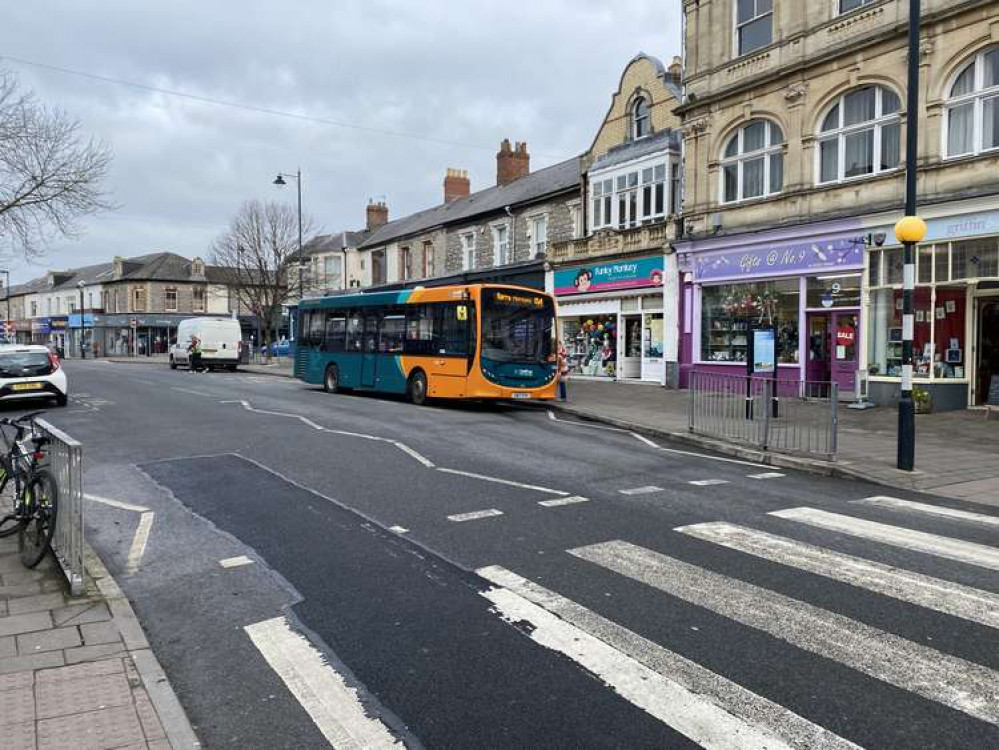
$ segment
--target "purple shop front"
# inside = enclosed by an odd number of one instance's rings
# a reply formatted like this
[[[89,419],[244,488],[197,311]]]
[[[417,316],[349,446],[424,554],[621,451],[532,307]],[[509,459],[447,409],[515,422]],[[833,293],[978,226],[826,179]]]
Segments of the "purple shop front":
[[[830,223],[750,235],[690,241],[677,245],[685,281],[681,299],[681,385],[686,386],[692,371],[734,375],[745,373],[752,330],[763,327],[775,330],[779,379],[797,382],[836,383],[842,396],[853,395],[860,358],[861,334],[861,292],[865,247],[860,226]]]

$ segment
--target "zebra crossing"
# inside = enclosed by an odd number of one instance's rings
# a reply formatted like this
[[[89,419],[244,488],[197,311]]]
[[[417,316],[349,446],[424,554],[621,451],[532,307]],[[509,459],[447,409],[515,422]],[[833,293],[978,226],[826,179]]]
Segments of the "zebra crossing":
[[[588,565],[661,598],[658,606],[693,606],[776,642],[776,648],[818,657],[817,665],[830,663],[899,691],[891,695],[911,696],[950,709],[972,734],[953,738],[953,747],[999,747],[999,671],[989,666],[858,620],[767,587],[626,540],[614,539],[566,549],[568,566]],[[476,572],[492,586],[483,593],[501,618],[529,626],[525,632],[540,645],[568,656],[621,696],[704,748],[859,748],[858,739],[871,735],[846,720],[835,731],[806,713],[782,705],[774,696],[753,691],[712,664],[710,668],[681,653],[661,631],[655,640],[553,590],[501,566],[485,566]],[[667,532],[785,569],[800,571],[926,610],[929,617],[955,617],[972,625],[989,653],[999,653],[999,585],[985,590],[833,549],[840,534],[869,543],[971,565],[972,571],[999,570],[999,547],[961,539],[961,524],[988,530],[996,524],[997,516],[880,496],[855,501],[850,506],[887,514],[903,525],[908,518],[940,519],[954,535],[932,534],[898,525],[803,506],[762,515],[761,524],[773,517],[823,532],[823,543],[815,544],[744,525],[721,521],[691,524]],[[824,674],[818,670],[808,677],[820,691]],[[917,747],[909,738],[902,747]],[[927,746],[942,746],[927,739]]]

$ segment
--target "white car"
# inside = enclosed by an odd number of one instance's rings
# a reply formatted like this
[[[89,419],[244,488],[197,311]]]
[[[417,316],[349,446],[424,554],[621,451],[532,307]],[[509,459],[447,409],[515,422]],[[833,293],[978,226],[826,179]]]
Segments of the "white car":
[[[47,398],[54,399],[58,406],[66,406],[68,398],[68,384],[66,375],[57,355],[50,351],[48,347],[40,345],[0,345],[0,401],[30,398]]]

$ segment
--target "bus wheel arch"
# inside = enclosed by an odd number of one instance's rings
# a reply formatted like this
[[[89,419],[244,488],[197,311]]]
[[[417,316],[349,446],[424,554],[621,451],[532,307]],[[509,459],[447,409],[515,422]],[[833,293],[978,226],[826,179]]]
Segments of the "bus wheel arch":
[[[331,363],[326,368],[323,379],[323,388],[326,393],[339,393],[342,389],[340,383],[340,375],[338,367],[335,363]]]
[[[409,399],[414,405],[420,406],[425,405],[428,399],[428,380],[426,374],[422,368],[415,368],[410,374],[407,380],[406,392]]]

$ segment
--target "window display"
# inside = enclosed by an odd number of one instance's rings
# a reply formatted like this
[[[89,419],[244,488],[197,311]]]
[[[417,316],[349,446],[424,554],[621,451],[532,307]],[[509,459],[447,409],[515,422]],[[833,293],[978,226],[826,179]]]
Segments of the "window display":
[[[770,281],[702,287],[702,333],[701,361],[706,362],[745,362],[748,349],[748,336],[752,328],[762,326],[776,327],[778,332],[778,362],[786,364],[797,363],[799,354],[799,309],[800,299],[799,280],[795,278]]]
[[[561,318],[563,342],[568,352],[568,362],[571,374],[588,376],[614,378],[616,373],[617,347],[617,315],[604,315],[599,316],[572,318]]]

